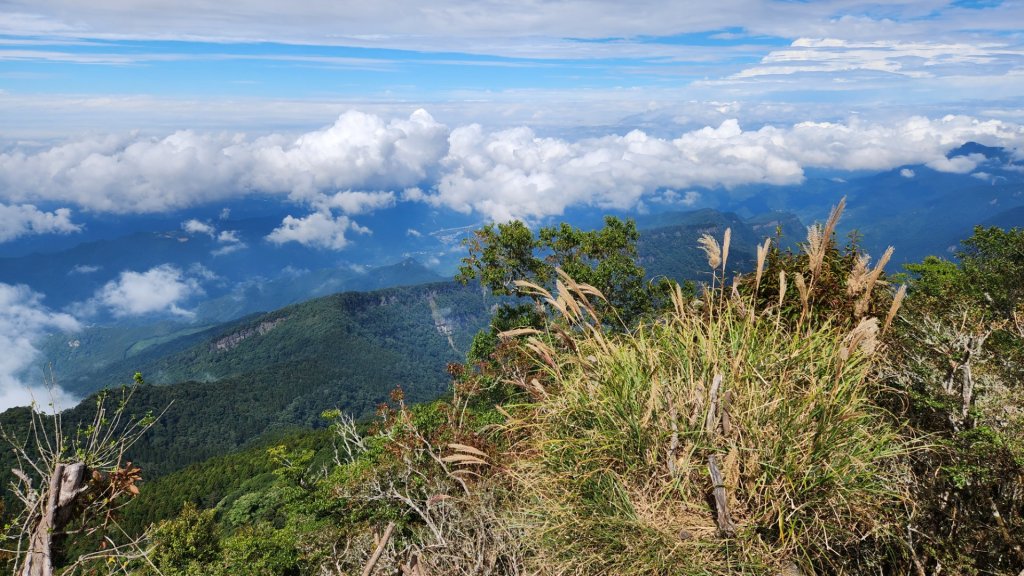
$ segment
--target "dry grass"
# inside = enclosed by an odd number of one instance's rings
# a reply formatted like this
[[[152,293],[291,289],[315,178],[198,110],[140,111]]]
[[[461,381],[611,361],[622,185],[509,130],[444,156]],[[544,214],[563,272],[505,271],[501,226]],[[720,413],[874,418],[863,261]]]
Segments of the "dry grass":
[[[511,520],[524,531],[532,550],[530,570],[555,574],[701,574],[766,573],[794,561],[806,567],[839,569],[836,553],[886,539],[897,531],[894,514],[904,494],[899,457],[907,451],[884,413],[871,401],[875,388],[870,376],[879,325],[877,318],[865,319],[850,333],[828,326],[792,330],[778,323],[774,310],[751,311],[752,303],[720,297],[721,308],[692,307],[677,293],[672,312],[630,334],[606,334],[590,303],[601,294],[562,275],[556,295],[524,285],[543,298],[557,318],[544,333],[530,335],[525,344],[535,355],[537,372],[529,385],[544,390],[536,402],[512,408],[505,429],[511,441],[509,472],[522,499]],[[733,539],[720,536],[707,497],[712,487],[706,464],[712,454],[720,461],[737,535]],[[710,238],[700,241],[716,269],[726,261],[717,242]],[[801,295],[809,289],[800,274],[796,282]]]

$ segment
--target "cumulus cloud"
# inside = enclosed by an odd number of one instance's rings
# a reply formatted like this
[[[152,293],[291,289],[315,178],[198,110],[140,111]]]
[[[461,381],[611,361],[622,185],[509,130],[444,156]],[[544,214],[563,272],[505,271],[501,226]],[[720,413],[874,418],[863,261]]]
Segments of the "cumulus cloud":
[[[82,226],[71,222],[71,210],[67,208],[60,208],[50,212],[40,210],[33,204],[11,205],[0,203],[0,242],[5,242],[25,235],[53,233],[67,234],[80,231]]]
[[[974,170],[979,164],[985,160],[985,156],[980,154],[971,154],[966,156],[957,156],[950,158],[943,157],[932,160],[927,163],[927,166],[937,171],[960,174],[967,174]]]
[[[339,250],[343,249],[350,243],[345,233],[352,231],[357,233],[366,234],[370,232],[367,228],[362,227],[344,215],[333,216],[330,211],[318,211],[301,218],[296,218],[289,215],[284,218],[280,227],[273,230],[266,238],[273,243],[278,244],[294,242],[311,247]]]
[[[380,209],[391,207],[395,204],[395,192],[384,192],[346,191],[336,193],[332,195],[322,195],[312,200],[312,204],[321,210],[334,209],[340,209],[344,214],[352,215],[365,213]]]
[[[182,223],[182,229],[189,234],[200,234],[207,235],[221,245],[210,252],[215,256],[221,256],[233,253],[248,247],[238,236],[237,230],[224,230],[218,231],[215,225],[195,219],[191,219]]]
[[[193,234],[202,234],[214,237],[216,230],[212,225],[203,222],[196,219],[191,219],[182,223],[182,228],[186,233]]]
[[[421,202],[499,220],[555,217],[574,205],[629,210],[648,200],[696,203],[698,196],[666,198],[663,191],[702,188],[725,190],[749,184],[794,184],[803,181],[805,169],[882,170],[921,164],[945,172],[971,172],[982,159],[968,156],[946,159],[947,152],[968,141],[1014,149],[1024,148],[1024,128],[1016,123],[953,115],[935,119],[917,116],[878,123],[854,118],[845,122],[806,122],[745,128],[734,118],[668,138],[640,130],[579,139],[540,136],[527,126],[493,131],[476,124],[448,128],[420,109],[406,118],[388,120],[372,114],[346,112],[331,126],[290,139],[275,134],[256,138],[179,132],[162,139],[129,138],[129,144],[110,137],[65,144],[30,153],[15,149],[0,155],[0,195],[78,202],[86,208],[119,212],[161,210],[254,193],[275,194],[311,209],[306,217],[288,216],[268,239],[341,250],[349,243],[345,232],[361,230],[350,216],[390,207],[399,202]],[[198,232],[216,234],[214,224],[196,221],[184,223]]]
[[[905,178],[910,179],[914,178],[916,174],[914,170],[907,168],[902,168],[899,173],[901,177]]]
[[[199,133],[187,129],[159,139],[135,135],[98,137],[69,142],[38,151],[14,150],[0,153],[0,201],[20,202],[26,199],[70,202],[91,210],[120,213],[159,212],[254,193],[286,195],[294,200],[311,202],[327,192],[357,187],[376,189],[399,188],[425,181],[446,151],[447,129],[421,109],[406,118],[387,121],[377,116],[354,111],[343,113],[333,125],[291,139],[277,133],[250,140],[241,135]],[[359,204],[357,199],[342,197],[338,202]]]
[[[680,205],[689,207],[694,205],[700,200],[701,196],[699,192],[693,190],[682,192],[671,189],[667,189],[658,194],[654,195],[652,199],[655,203],[667,205]]]
[[[241,242],[237,235],[237,231],[231,230],[229,231],[221,231],[217,236],[217,242],[224,244],[237,244]]]
[[[191,316],[193,313],[180,307],[189,298],[202,292],[199,280],[182,272],[179,268],[165,263],[144,272],[123,271],[116,280],[110,281],[99,290],[93,300],[94,304],[107,309],[116,317],[137,316],[158,313],[168,313],[180,316]]]
[[[716,187],[730,188],[747,184],[795,184],[803,181],[805,168],[816,167],[849,170],[882,170],[909,164],[925,164],[943,171],[971,171],[978,160],[966,157],[946,159],[946,152],[969,139],[996,146],[1020,147],[1024,142],[1024,128],[999,121],[984,121],[962,116],[948,116],[937,120],[919,117],[878,125],[854,119],[847,123],[805,122],[788,127],[765,126],[755,130],[743,130],[737,120],[727,120],[718,125],[684,133],[675,139],[656,138],[638,130],[626,134],[574,141],[541,137],[524,128],[487,133],[478,125],[457,128],[451,132],[449,152],[442,162],[444,169],[438,183],[431,191],[407,190],[402,198],[424,201],[466,213],[477,212],[498,221],[516,218],[534,219],[562,214],[569,206],[582,205],[628,210],[661,188]]]
[[[39,359],[38,341],[49,331],[73,332],[80,329],[79,322],[69,314],[50,311],[42,304],[42,296],[23,285],[14,286],[0,283],[0,347],[4,352],[0,357],[0,410],[39,402],[43,407],[52,402],[58,408],[66,408],[74,405],[76,400],[58,387],[47,388],[41,380],[35,383],[25,381],[25,374]]]

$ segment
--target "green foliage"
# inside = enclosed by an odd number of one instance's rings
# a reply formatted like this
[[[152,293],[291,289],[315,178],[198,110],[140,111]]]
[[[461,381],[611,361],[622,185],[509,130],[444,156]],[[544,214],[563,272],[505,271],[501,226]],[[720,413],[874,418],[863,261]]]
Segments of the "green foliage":
[[[1018,544],[1024,540],[1024,462],[1024,334],[1021,311],[1024,281],[1024,231],[978,227],[958,252],[959,263],[930,256],[920,263],[906,266],[910,290],[891,354],[890,379],[893,387],[905,391],[909,404],[902,409],[915,431],[936,444],[935,449],[918,455],[914,460],[916,513],[913,519],[916,553],[926,570],[938,566],[955,573],[1017,573],[1024,567],[1024,556]]]
[[[161,523],[153,532],[151,537],[153,549],[151,559],[163,573],[197,575],[204,573],[203,565],[211,562],[220,556],[221,549],[220,534],[214,519],[214,510],[199,511],[192,502],[186,502],[177,517]]]
[[[542,286],[553,286],[556,277],[555,270],[561,269],[577,280],[597,287],[606,296],[608,307],[602,306],[606,311],[615,310],[627,327],[652,308],[652,296],[646,282],[644,269],[639,265],[636,245],[640,235],[633,220],[624,221],[606,216],[604,228],[592,231],[583,231],[564,223],[556,227],[541,227],[536,235],[520,221],[487,225],[476,232],[474,237],[468,240],[469,255],[464,259],[457,278],[464,283],[476,279],[497,295],[525,296],[524,291],[516,285],[516,281],[527,281]]]
[[[987,228],[979,226],[975,228],[973,236],[964,241],[962,249],[957,252],[963,277],[974,296],[988,303],[993,312],[1008,319],[1017,310],[1018,306],[1024,299],[1024,285],[1021,281],[1024,277],[1024,229],[1005,230],[994,227]]]
[[[545,284],[551,277],[552,267],[536,256],[535,252],[539,245],[532,232],[523,222],[515,220],[510,222],[486,225],[474,233],[474,237],[465,242],[471,255],[465,258],[456,279],[465,284],[472,280],[479,280],[481,284],[497,295],[518,295],[518,291],[514,285],[515,280],[531,279]]]
[[[254,525],[244,527],[224,541],[223,559],[218,570],[212,573],[236,576],[298,576],[301,572],[295,539],[290,530],[278,530],[266,524],[259,523]]]

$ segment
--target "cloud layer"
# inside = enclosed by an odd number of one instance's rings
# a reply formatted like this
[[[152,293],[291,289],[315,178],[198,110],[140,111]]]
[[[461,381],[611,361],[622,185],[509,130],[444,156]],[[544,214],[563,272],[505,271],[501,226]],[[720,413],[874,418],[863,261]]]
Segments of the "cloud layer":
[[[363,5],[314,0],[291,6],[286,16],[280,14],[279,5],[272,0],[249,0],[228,5],[196,0],[146,3],[127,11],[118,0],[103,0],[82,4],[68,0],[10,0],[0,19],[0,33],[48,35],[78,38],[176,38],[337,44],[426,50],[469,51],[507,55],[565,53],[598,53],[609,48],[598,43],[579,43],[572,39],[619,39],[613,49],[628,52],[634,37],[669,35],[738,28],[752,33],[794,38],[812,31],[822,36],[839,35],[862,39],[894,34],[925,39],[960,30],[1019,30],[1024,11],[1018,2],[987,3],[982,11],[961,3],[918,0],[878,3],[825,0],[806,2],[747,0],[694,0],[682,11],[676,4],[655,0],[641,0],[625,3],[591,0],[519,3],[454,0],[385,0]]]
[[[728,189],[748,184],[794,184],[802,181],[805,169],[882,170],[921,163],[940,171],[968,173],[976,167],[979,158],[945,158],[948,151],[967,141],[1024,149],[1024,127],[1015,123],[951,115],[936,119],[919,116],[883,123],[852,119],[846,122],[810,122],[745,129],[734,118],[671,138],[657,137],[640,130],[577,140],[540,136],[527,127],[490,131],[477,124],[448,128],[420,109],[407,118],[391,119],[350,110],[328,127],[290,138],[277,133],[259,137],[179,131],[165,138],[114,136],[71,142],[36,151],[12,150],[0,155],[0,201],[66,203],[97,211],[146,212],[168,210],[253,194],[275,195],[308,208],[308,214],[289,216],[268,238],[275,243],[292,242],[332,249],[345,248],[347,232],[366,232],[350,217],[414,200],[498,220],[557,216],[573,205],[629,209],[649,199],[657,202],[667,188],[684,194],[689,187]],[[67,210],[40,215],[28,210],[40,229],[72,230]],[[214,224],[189,220],[182,225],[188,232],[215,235]],[[231,235],[220,239],[234,245]],[[400,197],[393,191],[407,189]]]
[[[280,194],[300,201],[317,199],[322,192],[357,187],[382,188],[415,184],[425,179],[446,150],[447,130],[424,111],[414,112],[409,118],[386,121],[378,116],[352,111],[341,115],[333,125],[292,138],[274,134],[250,140],[241,135],[179,131],[163,138],[112,135],[69,142],[35,152],[18,149],[0,154],[0,201],[17,202],[45,200],[58,203],[71,203],[90,210],[120,213],[164,211],[251,193]]]
[[[41,295],[22,285],[14,286],[0,283],[0,350],[4,350],[0,357],[0,411],[15,406],[21,406],[36,402],[43,408],[52,403],[61,408],[68,408],[78,402],[58,387],[47,388],[41,377],[36,381],[26,381],[26,372],[38,358],[39,352],[34,344],[49,331],[74,332],[80,328],[78,321],[69,314],[51,311],[43,304]]]

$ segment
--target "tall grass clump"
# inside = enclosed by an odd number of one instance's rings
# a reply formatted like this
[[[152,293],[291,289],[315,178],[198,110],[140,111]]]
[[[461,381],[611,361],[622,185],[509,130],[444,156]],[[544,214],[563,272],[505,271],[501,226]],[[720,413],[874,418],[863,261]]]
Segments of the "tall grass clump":
[[[767,574],[789,569],[820,573],[877,570],[897,545],[906,490],[902,456],[909,450],[890,416],[872,400],[879,391],[872,370],[878,345],[879,319],[866,316],[854,323],[809,322],[807,310],[796,323],[782,316],[788,301],[780,296],[774,305],[759,306],[756,294],[742,295],[722,279],[698,301],[689,301],[677,289],[671,310],[631,331],[610,332],[594,310],[601,293],[562,274],[553,295],[537,285],[522,285],[553,312],[545,329],[513,331],[534,358],[534,369],[517,371],[515,384],[530,392],[531,401],[507,409],[508,473],[521,499],[509,514],[529,540],[531,571],[556,574]],[[819,281],[822,262],[812,253],[804,291]],[[762,280],[763,256],[755,278]]]

